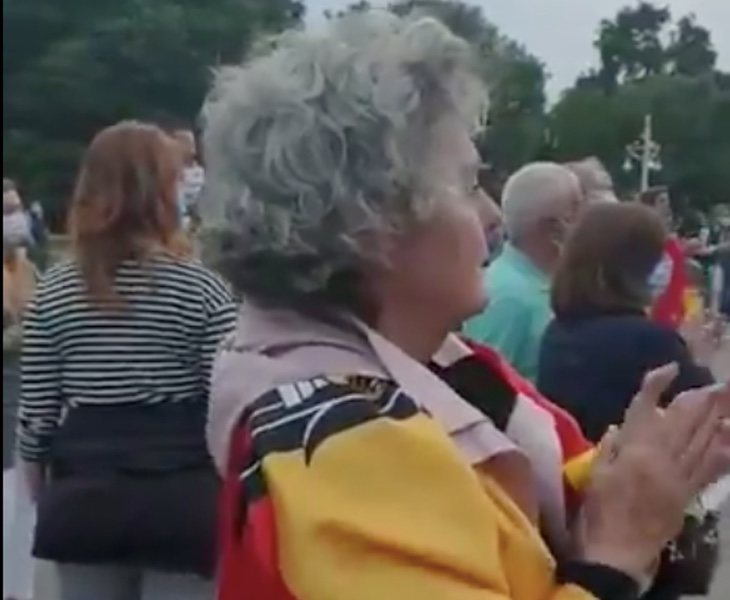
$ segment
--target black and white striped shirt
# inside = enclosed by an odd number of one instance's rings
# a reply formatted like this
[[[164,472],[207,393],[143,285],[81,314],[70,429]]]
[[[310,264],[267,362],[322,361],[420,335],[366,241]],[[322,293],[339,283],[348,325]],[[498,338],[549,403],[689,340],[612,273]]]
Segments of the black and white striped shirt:
[[[134,261],[125,262],[118,268],[115,284],[126,305],[113,311],[100,309],[89,300],[77,265],[69,261],[52,268],[39,284],[36,298],[26,315],[22,361],[22,392],[19,419],[19,447],[22,458],[31,461],[43,460],[66,406],[91,404],[150,403],[198,400],[206,401],[212,363],[219,343],[234,327],[236,309],[231,294],[221,279],[198,263],[166,258],[157,258],[144,264]]]

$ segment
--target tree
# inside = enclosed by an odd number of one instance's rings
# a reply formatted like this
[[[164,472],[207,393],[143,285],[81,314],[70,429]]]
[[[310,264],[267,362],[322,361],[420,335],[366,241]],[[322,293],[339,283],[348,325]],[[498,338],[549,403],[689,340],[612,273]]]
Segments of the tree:
[[[655,174],[655,182],[669,185],[680,206],[704,209],[725,200],[730,186],[730,171],[725,166],[730,162],[730,74],[714,70],[716,57],[708,31],[696,23],[693,16],[681,18],[669,37],[670,43],[664,47],[661,42],[670,20],[669,11],[642,4],[637,9],[623,9],[614,21],[603,21],[596,41],[601,57],[601,69],[582,75],[550,112],[550,155],[559,160],[568,160],[591,154],[596,155],[606,164],[620,188],[631,191],[637,185],[637,174],[622,171],[626,146],[639,136],[645,114],[652,114],[655,138],[661,145],[662,170]]]
[[[664,73],[695,76],[711,72],[715,66],[717,54],[713,47],[709,30],[697,24],[694,14],[682,17],[667,35],[667,26],[672,19],[668,8],[657,8],[645,1],[634,7],[628,7],[621,10],[614,19],[606,19],[602,21],[595,45],[600,54],[601,64],[600,70],[582,78],[582,83],[600,84],[607,93],[613,92],[618,85]],[[671,41],[667,44],[662,40],[667,37]]]
[[[623,156],[623,146],[630,138],[634,131],[622,132],[627,126],[622,120],[617,104],[612,97],[605,94],[598,88],[578,86],[565,94],[551,112],[551,131],[550,136],[551,158],[560,161],[568,161],[587,156],[595,155],[609,166],[620,166]]]
[[[6,0],[3,5],[3,82],[5,92],[3,110],[3,173],[19,180],[26,193],[44,201],[52,218],[62,216],[81,152],[97,129],[126,118],[193,123],[196,117],[210,80],[213,65],[239,60],[259,32],[275,31],[298,21],[303,13],[302,3],[292,0],[113,0]]]
[[[677,74],[690,76],[706,74],[713,70],[717,59],[717,54],[713,47],[709,31],[696,23],[694,15],[688,15],[679,20],[676,30],[672,36],[672,40],[666,52],[667,59],[672,63],[672,72]]]
[[[667,8],[657,8],[646,2],[642,2],[636,8],[624,8],[618,14],[615,20],[604,20],[601,24],[598,38],[595,44],[599,50],[601,62],[600,76],[606,91],[612,91],[620,81],[632,80],[661,72],[665,59],[660,34],[664,26],[670,20],[670,14]]]

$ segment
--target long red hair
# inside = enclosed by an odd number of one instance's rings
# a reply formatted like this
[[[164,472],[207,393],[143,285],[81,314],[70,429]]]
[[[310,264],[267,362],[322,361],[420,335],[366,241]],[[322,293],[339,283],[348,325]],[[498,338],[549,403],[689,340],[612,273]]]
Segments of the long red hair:
[[[189,246],[181,229],[177,207],[177,184],[182,162],[173,142],[158,126],[130,121],[125,121],[104,129],[95,136],[84,156],[77,182],[69,215],[69,230],[72,238],[73,250],[89,292],[96,299],[117,300],[114,285],[116,270],[121,262],[130,259],[142,261],[160,252],[179,257],[189,254]]]

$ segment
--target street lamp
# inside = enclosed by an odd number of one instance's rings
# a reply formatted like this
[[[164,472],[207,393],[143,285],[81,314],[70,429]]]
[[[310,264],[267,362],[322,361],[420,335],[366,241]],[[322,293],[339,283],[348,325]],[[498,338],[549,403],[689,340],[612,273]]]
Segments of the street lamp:
[[[641,172],[640,191],[643,192],[649,188],[649,179],[650,171],[656,171],[661,170],[662,166],[660,159],[661,146],[653,140],[652,133],[652,116],[649,114],[644,117],[644,125],[641,137],[633,142],[626,146],[626,154],[623,166],[624,170],[628,172],[632,170],[634,162],[639,162],[641,167]]]

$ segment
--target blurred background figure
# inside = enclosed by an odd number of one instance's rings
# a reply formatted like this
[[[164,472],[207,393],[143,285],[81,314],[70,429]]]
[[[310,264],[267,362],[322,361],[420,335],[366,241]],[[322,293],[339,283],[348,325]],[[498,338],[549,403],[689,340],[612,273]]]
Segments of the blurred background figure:
[[[496,349],[525,377],[533,381],[537,377],[539,346],[544,330],[552,316],[549,297],[551,277],[561,253],[563,245],[580,212],[583,199],[578,180],[568,168],[554,163],[534,163],[524,167],[511,176],[505,185],[502,198],[503,221],[507,240],[500,255],[485,271],[484,284],[489,300],[486,310],[465,322],[464,332],[467,337]]]
[[[690,285],[687,275],[687,260],[703,253],[707,243],[698,237],[685,239],[681,238],[677,231],[669,193],[667,187],[659,186],[648,190],[639,195],[639,202],[655,211],[664,224],[668,233],[660,265],[654,273],[653,285],[656,291],[653,304],[650,309],[652,318],[659,323],[678,329],[684,324],[687,316],[686,306],[687,292]]]
[[[3,179],[3,235],[4,243],[9,242],[16,249],[29,248],[34,242],[29,218],[24,209],[16,184],[11,179]]]
[[[730,222],[725,226],[721,241],[717,249],[718,257],[718,262],[720,279],[719,294],[720,299],[719,304],[719,311],[726,319],[730,319]]]
[[[4,244],[3,267],[3,419],[3,468],[8,468],[12,463],[12,450],[14,446],[15,416],[17,410],[19,375],[19,359],[23,335],[23,321],[25,310],[34,292],[36,283],[36,269],[19,249]]]
[[[34,511],[24,479],[18,476],[14,466],[15,435],[20,394],[20,356],[23,333],[23,321],[26,308],[35,291],[36,281],[36,269],[27,256],[27,249],[32,244],[30,228],[15,186],[10,180],[3,180],[3,193],[3,513],[5,526],[3,530],[3,599],[29,600],[33,597],[32,586],[33,573],[31,553],[31,546]]]
[[[589,157],[581,160],[567,163],[564,165],[575,174],[578,179],[584,199],[585,204],[589,205],[596,202],[617,202],[618,198],[615,196],[613,181],[609,173],[597,157]]]
[[[19,449],[33,498],[40,498],[34,548],[35,556],[58,563],[62,600],[122,599],[210,599],[213,592],[209,578],[214,570],[217,479],[205,447],[204,432],[211,364],[218,344],[233,326],[235,308],[225,283],[190,258],[177,213],[177,185],[181,165],[167,135],[155,126],[125,121],[98,133],[83,160],[68,220],[74,255],[48,270],[26,315],[22,361],[23,379],[19,427]]]
[[[46,261],[48,245],[48,233],[41,204],[37,201],[32,202],[26,211],[16,184],[12,180],[5,178],[3,182],[3,225],[4,239],[12,240],[13,247],[26,254],[39,269],[43,270],[46,265]]]
[[[687,282],[688,282],[684,297],[685,322],[704,321],[708,307],[707,300],[707,296],[705,292],[707,285],[705,270],[701,263],[694,259],[687,259],[685,263]]]
[[[27,213],[30,226],[31,234],[33,241],[33,245],[30,252],[30,256],[37,268],[42,272],[48,265],[49,234],[42,205],[39,201],[33,201]]]
[[[3,469],[11,466],[14,443],[15,421],[19,389],[19,356],[22,339],[22,323],[26,307],[35,290],[36,270],[28,258],[28,249],[33,243],[30,224],[15,185],[11,180],[4,179],[3,186],[3,373]]]
[[[678,392],[710,383],[713,377],[703,363],[710,358],[703,347],[690,348],[675,329],[654,321],[647,316],[647,309],[653,301],[652,274],[660,264],[667,235],[665,227],[657,214],[646,207],[632,203],[620,204],[602,204],[589,207],[568,243],[554,280],[552,302],[555,318],[546,331],[541,349],[538,385],[541,392],[575,416],[588,437],[595,442],[600,441],[609,426],[621,422],[627,407],[639,388],[647,371],[674,362],[679,365],[679,374],[663,399],[667,404]]]
[[[663,405],[668,405],[679,393],[713,383],[713,377],[707,366],[712,357],[711,347],[700,329],[696,344],[690,347],[675,329],[650,319],[646,312],[653,299],[652,273],[660,266],[668,232],[659,215],[650,208],[633,203],[605,204],[589,207],[568,243],[555,277],[551,300],[556,319],[548,326],[542,343],[538,384],[540,391],[575,417],[588,438],[598,444],[610,426],[623,422],[632,399],[640,388],[648,371],[672,363],[678,365],[678,374],[661,399]],[[674,572],[666,561],[647,600],[667,600],[679,598],[680,594],[670,579]],[[700,320],[704,315],[698,307]]]
[[[720,341],[725,336],[727,323],[730,318],[730,207],[726,205],[718,205],[711,216],[710,227],[710,244],[703,258],[708,270],[708,303],[716,337]]]
[[[178,185],[178,203],[183,229],[189,232],[194,232],[199,223],[199,202],[205,181],[205,172],[198,159],[197,143],[194,132],[190,129],[182,128],[172,131],[172,137],[177,142],[182,158],[182,168]]]

